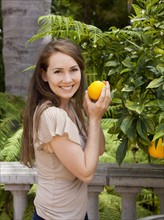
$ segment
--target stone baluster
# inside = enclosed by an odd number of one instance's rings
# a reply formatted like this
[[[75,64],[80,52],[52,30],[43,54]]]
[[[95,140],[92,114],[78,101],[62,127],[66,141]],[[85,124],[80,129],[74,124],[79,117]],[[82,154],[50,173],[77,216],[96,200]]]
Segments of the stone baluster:
[[[160,213],[163,214],[164,214],[164,188],[154,188],[154,192],[158,194],[160,201]]]
[[[27,201],[27,192],[29,191],[30,187],[29,183],[28,185],[22,184],[11,184],[7,185],[6,183],[5,188],[5,190],[10,191],[12,192],[13,196],[14,212],[14,220],[22,220],[23,218],[24,212],[26,207]]]
[[[89,220],[98,220],[100,219],[99,214],[99,202],[98,197],[100,192],[103,191],[103,186],[89,185],[88,188],[88,216]]]
[[[120,193],[122,198],[122,218],[120,219],[125,220],[136,220],[136,198],[137,192],[138,194],[141,189],[140,187],[125,187],[117,186],[116,189],[116,191]]]

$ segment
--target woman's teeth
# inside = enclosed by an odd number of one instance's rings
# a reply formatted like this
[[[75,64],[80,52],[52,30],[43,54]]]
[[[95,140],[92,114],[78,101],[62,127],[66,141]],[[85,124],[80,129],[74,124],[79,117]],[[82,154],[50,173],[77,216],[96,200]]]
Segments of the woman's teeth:
[[[64,90],[71,90],[72,88],[72,86],[66,86],[64,87],[60,87]]]

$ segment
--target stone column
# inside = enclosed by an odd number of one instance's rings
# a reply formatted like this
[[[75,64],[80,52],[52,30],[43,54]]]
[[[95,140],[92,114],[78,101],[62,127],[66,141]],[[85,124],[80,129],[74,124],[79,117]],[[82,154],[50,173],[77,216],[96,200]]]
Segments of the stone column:
[[[121,220],[136,220],[136,197],[137,193],[142,189],[139,187],[125,187],[117,186],[116,189],[116,191],[120,193],[122,198],[122,216]]]
[[[163,214],[164,214],[164,188],[154,188],[154,192],[158,194],[160,201],[160,213]]]
[[[27,192],[29,191],[30,187],[29,183],[28,185],[22,184],[8,184],[10,185],[5,185],[5,190],[10,191],[12,192],[13,196],[14,212],[14,220],[22,220],[23,218],[24,212],[26,207],[27,201]]]
[[[98,197],[100,192],[103,191],[104,186],[103,188],[103,186],[89,185],[88,188],[88,216],[89,220],[99,220],[99,202]]]

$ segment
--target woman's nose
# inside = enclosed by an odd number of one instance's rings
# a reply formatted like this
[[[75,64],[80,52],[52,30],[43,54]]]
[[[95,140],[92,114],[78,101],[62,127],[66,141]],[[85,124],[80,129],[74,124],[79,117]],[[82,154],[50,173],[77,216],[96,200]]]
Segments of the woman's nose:
[[[72,77],[71,76],[69,73],[65,73],[63,77],[63,81],[65,82],[69,82],[72,81]]]

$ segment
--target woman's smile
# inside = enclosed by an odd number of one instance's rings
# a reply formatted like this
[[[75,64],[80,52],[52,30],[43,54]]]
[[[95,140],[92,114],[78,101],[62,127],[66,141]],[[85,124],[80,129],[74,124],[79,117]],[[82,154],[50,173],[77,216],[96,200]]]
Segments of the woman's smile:
[[[65,91],[69,91],[73,88],[73,84],[72,86],[61,86],[59,87]]]

